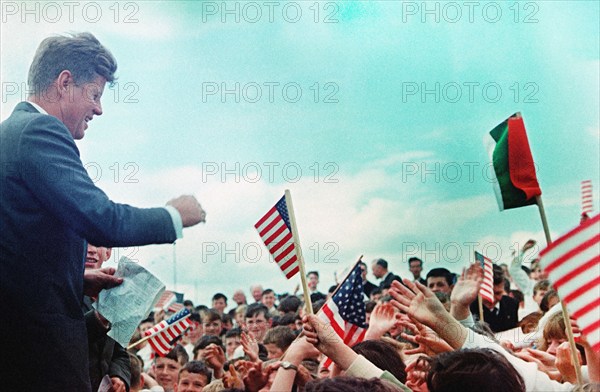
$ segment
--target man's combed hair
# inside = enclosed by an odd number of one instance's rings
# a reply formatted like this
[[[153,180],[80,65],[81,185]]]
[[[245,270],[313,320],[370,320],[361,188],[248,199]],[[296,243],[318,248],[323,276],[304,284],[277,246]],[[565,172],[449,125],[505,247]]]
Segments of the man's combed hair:
[[[44,39],[39,46],[29,69],[28,82],[31,95],[39,95],[46,92],[62,71],[66,70],[70,71],[77,85],[92,81],[98,76],[105,78],[107,82],[112,83],[115,79],[115,73],[117,69],[117,63],[111,52],[107,49],[90,33],[85,32],[64,36],[55,36]]]
[[[181,368],[179,372],[179,376],[183,372],[185,372],[203,375],[207,378],[207,383],[211,383],[212,374],[211,370],[201,361],[190,361]]]

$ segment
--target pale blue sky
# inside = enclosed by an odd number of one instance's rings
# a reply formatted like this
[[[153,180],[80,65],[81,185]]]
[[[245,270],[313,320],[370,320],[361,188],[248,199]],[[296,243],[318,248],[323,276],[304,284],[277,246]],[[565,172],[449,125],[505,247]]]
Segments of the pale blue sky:
[[[264,248],[258,262],[250,262],[259,239],[252,225],[289,187],[293,196],[307,268],[320,270],[323,292],[333,281],[333,272],[345,268],[361,253],[367,262],[376,257],[387,258],[393,271],[407,277],[407,257],[414,254],[425,256],[425,270],[443,265],[456,272],[471,259],[469,242],[506,262],[512,243],[544,238],[535,206],[499,213],[485,170],[488,159],[482,142],[487,131],[517,110],[523,113],[553,236],[557,236],[577,224],[580,211],[580,180],[593,179],[595,211],[599,204],[599,2],[477,2],[470,21],[469,9],[460,2],[427,2],[430,13],[423,13],[422,2],[379,1],[361,2],[276,2],[271,22],[265,2],[226,2],[230,10],[239,9],[239,23],[222,9],[223,2],[118,2],[99,4],[101,15],[91,3],[81,2],[69,21],[69,10],[59,3],[61,17],[44,2],[28,2],[30,14],[23,13],[21,2],[2,2],[2,119],[6,118],[21,96],[28,66],[40,41],[49,34],[90,30],[110,49],[119,62],[118,85],[104,93],[104,115],[94,120],[79,146],[92,175],[114,200],[142,206],[160,205],[180,193],[194,193],[208,212],[206,225],[186,230],[185,238],[177,244],[177,288],[195,300],[207,301],[218,289],[229,295],[237,288],[259,282],[280,292],[292,290],[297,280],[288,282],[269,260]],[[172,288],[174,283],[171,246],[154,246],[136,250],[135,257]],[[233,94],[221,96],[221,88],[233,89],[240,85],[239,103]],[[420,95],[423,89],[434,90],[438,82],[439,94]],[[263,16],[252,24],[258,8]],[[303,14],[292,24],[299,8]],[[292,103],[299,87],[303,93]],[[231,170],[222,181],[223,168]],[[233,252],[223,257],[224,248]]]

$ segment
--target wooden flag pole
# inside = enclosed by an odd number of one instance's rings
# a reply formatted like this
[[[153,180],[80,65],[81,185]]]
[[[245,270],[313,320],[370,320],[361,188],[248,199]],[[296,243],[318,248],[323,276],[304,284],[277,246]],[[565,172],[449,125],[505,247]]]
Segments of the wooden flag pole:
[[[576,371],[577,386],[575,390],[580,391],[582,390],[583,380],[581,371],[581,367],[578,356],[578,351],[575,342],[568,311],[562,298],[560,301],[564,320],[565,322],[567,336],[570,346],[572,356],[572,360]],[[543,204],[541,197],[541,195],[536,196],[536,203],[538,206],[546,239],[547,245],[550,245],[552,242],[549,229]]]
[[[482,301],[482,297],[479,293],[478,298],[479,316],[480,322],[484,322],[483,305]]]
[[[304,261],[300,244],[296,223],[291,195],[290,191],[286,189],[285,192],[285,199],[287,207],[289,213],[290,223],[292,234],[298,258],[299,267],[303,292],[307,314],[314,314],[306,280],[306,277],[304,265]]]

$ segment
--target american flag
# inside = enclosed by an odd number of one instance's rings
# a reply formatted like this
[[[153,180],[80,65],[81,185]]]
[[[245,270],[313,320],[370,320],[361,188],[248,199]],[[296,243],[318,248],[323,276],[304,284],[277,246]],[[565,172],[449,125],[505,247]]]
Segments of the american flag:
[[[549,277],[569,311],[571,317],[575,318],[582,331],[595,351],[600,351],[600,213],[555,241],[540,253],[542,267]]]
[[[168,354],[172,349],[174,347],[177,340],[193,322],[190,318],[191,313],[187,308],[183,308],[181,311],[172,316],[168,319],[162,321],[145,332],[143,336],[151,336],[148,341],[150,345],[157,354],[162,357]]]
[[[480,289],[479,295],[481,295],[482,299],[490,303],[494,304],[493,283],[493,264],[491,260],[475,250],[475,257],[476,261],[480,263],[482,268],[484,272],[483,280]]]
[[[290,224],[289,215],[284,195],[274,206],[254,225],[260,236],[279,267],[288,280],[299,272],[299,264]]]
[[[159,299],[154,306],[155,309],[167,311],[172,304],[176,303],[177,299],[176,295],[173,291],[165,290]]]
[[[340,285],[336,293],[323,306],[317,315],[323,321],[330,324],[338,336],[342,338],[347,347],[363,341],[366,331],[366,309],[363,300],[363,284],[360,265],[357,263],[349,275]],[[329,367],[332,361],[328,359],[324,364],[325,367]]]
[[[585,180],[581,182],[582,202],[582,214],[590,214],[593,210],[592,184],[591,180]]]

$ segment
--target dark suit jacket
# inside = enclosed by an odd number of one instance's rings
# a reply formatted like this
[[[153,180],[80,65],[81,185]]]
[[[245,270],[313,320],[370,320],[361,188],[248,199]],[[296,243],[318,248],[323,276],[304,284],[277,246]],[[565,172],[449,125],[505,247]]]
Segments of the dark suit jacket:
[[[379,287],[380,289],[384,289],[387,285],[388,288],[394,280],[398,281],[402,283],[401,277],[390,272],[382,282],[380,282]]]
[[[96,318],[92,305],[93,301],[90,297],[85,295],[82,306],[82,310],[87,316],[90,311],[93,316],[96,326],[91,326],[90,323],[87,324],[88,330],[89,365],[90,383],[93,392],[97,391],[104,376],[119,377],[126,385],[127,391],[130,390],[131,373],[130,360],[127,351],[118,343],[104,333],[100,333],[95,336],[91,333],[91,329],[103,330],[104,328]]]
[[[364,294],[368,297],[370,297],[371,292],[376,288],[379,287],[374,284],[367,280],[368,281],[363,282],[363,290]]]
[[[493,314],[486,306],[483,306],[484,321],[489,324],[490,327],[493,332],[499,332],[511,329],[517,327],[518,323],[518,302],[512,298],[507,296],[503,296],[500,301],[500,307],[497,315]],[[479,321],[479,312],[478,301],[474,301],[471,305],[470,308],[475,320]]]
[[[68,129],[57,118],[39,113],[30,104],[23,102],[18,104],[9,118],[0,124],[0,277],[0,346],[7,355],[0,356],[0,376],[3,390],[79,392],[89,391],[88,348],[85,323],[81,307],[86,240],[96,245],[121,247],[159,243],[171,243],[177,238],[169,212],[162,208],[142,209],[112,202],[91,180],[81,162],[78,149]]]

